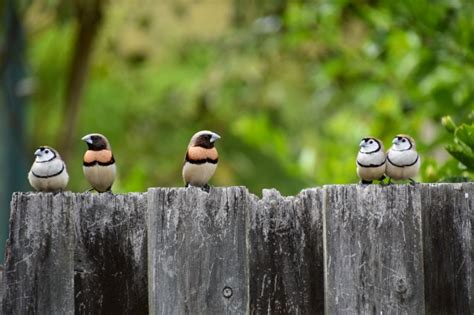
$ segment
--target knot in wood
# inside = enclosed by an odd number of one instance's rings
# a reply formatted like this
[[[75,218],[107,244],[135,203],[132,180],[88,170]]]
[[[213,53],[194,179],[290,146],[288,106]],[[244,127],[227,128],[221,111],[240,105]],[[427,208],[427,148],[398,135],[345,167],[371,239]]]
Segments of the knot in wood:
[[[231,288],[227,286],[225,287],[224,287],[223,291],[223,295],[225,298],[229,298],[232,297],[233,293],[233,292],[232,288]]]
[[[406,279],[401,278],[396,281],[396,287],[395,289],[397,293],[401,294],[405,294],[408,290],[407,284],[405,280]]]

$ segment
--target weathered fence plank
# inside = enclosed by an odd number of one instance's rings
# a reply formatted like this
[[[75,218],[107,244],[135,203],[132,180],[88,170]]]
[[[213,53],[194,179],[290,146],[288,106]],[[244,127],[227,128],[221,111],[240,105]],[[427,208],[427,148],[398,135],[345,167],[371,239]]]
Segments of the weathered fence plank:
[[[326,314],[424,314],[424,293],[420,193],[418,188],[402,185],[392,185],[387,187],[354,185],[346,186],[325,186],[324,209],[324,222]]]
[[[72,211],[75,197],[70,193],[65,193],[54,195],[50,193],[15,193],[12,197],[9,239],[7,243],[4,277],[4,295],[1,314],[74,314],[74,304],[73,275],[74,269],[74,227],[72,219]]]
[[[2,309],[4,314],[82,314],[110,312],[117,314],[148,314],[146,251],[146,196],[142,194],[116,195],[108,194],[71,194],[18,193],[13,195],[9,240],[4,273],[4,296]]]
[[[318,188],[304,191],[295,197],[283,197],[275,190],[263,190],[263,199],[259,201],[256,209],[250,209],[249,255],[250,273],[250,309],[252,314],[322,314],[324,310],[323,257],[321,195],[322,191]]]
[[[196,188],[153,188],[144,194],[131,194],[17,193],[13,195],[9,237],[4,270],[0,274],[0,314],[148,314],[238,314],[309,314],[472,314],[474,301],[474,183],[458,184],[429,184],[380,186],[376,185],[327,186],[306,190],[295,197],[282,197],[276,190],[266,190],[261,201],[242,187],[214,188],[208,193]]]
[[[76,235],[74,265],[75,310],[76,314],[148,314],[147,271],[147,251],[146,210],[147,202],[146,195],[135,193],[124,195],[114,195],[109,193],[95,194],[79,194],[74,213],[75,231]]]
[[[246,223],[249,204],[248,191],[241,187],[213,188],[207,193],[197,188],[185,189],[148,189],[149,202],[148,207],[149,297],[151,314],[231,314],[248,312],[248,273]]]
[[[424,262],[425,284],[425,298],[427,314],[474,314],[474,281],[473,276],[474,242],[473,238],[474,220],[474,183],[464,183],[462,184],[447,184],[423,185],[421,189],[421,196],[423,219]]]

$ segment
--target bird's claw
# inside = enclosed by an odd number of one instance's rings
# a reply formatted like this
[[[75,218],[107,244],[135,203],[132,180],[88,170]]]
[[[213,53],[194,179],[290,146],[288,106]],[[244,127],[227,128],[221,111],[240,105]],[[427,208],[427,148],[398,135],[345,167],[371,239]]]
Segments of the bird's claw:
[[[206,184],[202,186],[201,189],[208,193],[209,193],[211,187],[209,186],[211,185]]]

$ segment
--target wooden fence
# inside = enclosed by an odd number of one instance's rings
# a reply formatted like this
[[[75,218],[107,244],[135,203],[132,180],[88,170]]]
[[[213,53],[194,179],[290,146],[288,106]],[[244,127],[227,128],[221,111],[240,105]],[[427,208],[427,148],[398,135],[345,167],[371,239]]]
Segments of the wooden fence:
[[[377,186],[337,185],[304,190],[295,197],[283,197],[275,190],[264,190],[261,200],[242,187],[214,188],[208,193],[195,188],[150,188],[147,193],[133,193],[122,195],[65,192],[56,195],[44,193],[14,193],[11,205],[10,231],[0,292],[1,314],[303,314],[474,314],[474,308],[474,224],[474,183],[457,184],[433,184]]]

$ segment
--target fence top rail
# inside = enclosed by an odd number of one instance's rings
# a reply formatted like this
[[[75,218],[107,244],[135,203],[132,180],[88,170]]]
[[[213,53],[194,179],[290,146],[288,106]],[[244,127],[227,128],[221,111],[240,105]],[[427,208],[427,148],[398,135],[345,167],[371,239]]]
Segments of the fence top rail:
[[[372,184],[367,185],[357,184],[329,184],[318,186],[304,188],[294,195],[283,195],[275,188],[266,188],[262,189],[260,198],[256,193],[250,192],[246,186],[214,186],[207,192],[196,187],[148,187],[147,191],[139,192],[113,193],[102,193],[80,192],[65,191],[57,193],[29,191],[23,192],[13,192],[12,197],[19,195],[27,196],[32,195],[57,196],[73,196],[77,197],[98,196],[102,196],[102,198],[106,198],[105,196],[113,197],[140,195],[145,195],[150,192],[158,191],[193,192],[200,194],[211,194],[216,190],[241,190],[257,200],[278,197],[303,197],[308,194],[337,189],[358,189],[359,191],[374,190],[384,191],[396,189],[402,189],[406,188],[415,190],[446,187],[451,187],[455,190],[460,190],[464,187],[468,188],[474,186],[474,182],[461,182],[457,183],[418,183],[414,185],[408,184],[392,184],[388,185]]]

